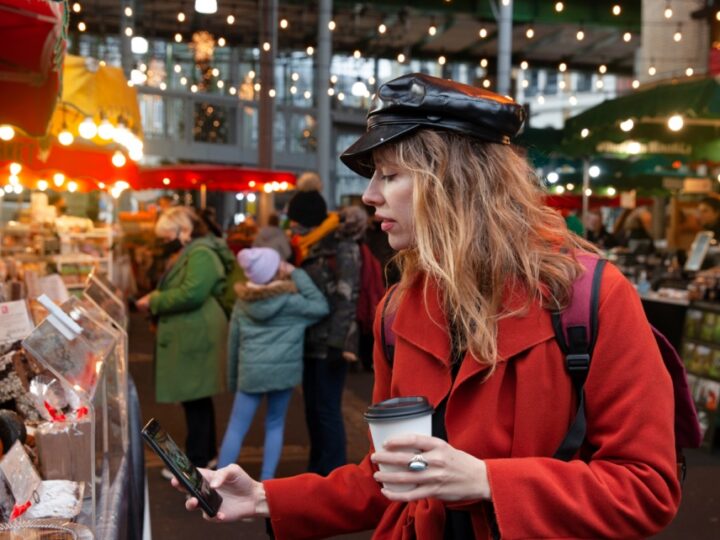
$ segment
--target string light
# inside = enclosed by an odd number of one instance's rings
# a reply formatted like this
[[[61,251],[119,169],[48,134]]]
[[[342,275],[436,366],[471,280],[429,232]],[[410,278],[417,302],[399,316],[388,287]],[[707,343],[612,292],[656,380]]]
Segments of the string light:
[[[303,95],[303,97],[307,100],[311,99],[312,95],[310,91],[308,90],[306,90]]]
[[[438,63],[441,65],[445,65],[446,63],[446,57],[442,55],[438,58]]]
[[[337,96],[337,99],[340,101],[344,101],[345,97],[345,94],[343,92],[339,92]]]
[[[124,9],[124,13],[127,18],[132,17],[133,13],[133,11],[131,7],[127,7]]]
[[[356,49],[353,53],[353,57],[356,59],[360,59],[362,54],[361,55],[361,51]]]
[[[55,173],[53,176],[53,182],[56,187],[60,187],[64,184],[65,180],[65,178],[64,174],[60,173]]]
[[[478,34],[481,39],[485,39],[486,38],[488,34],[487,29],[483,27],[479,30]]]
[[[555,186],[555,192],[558,194],[563,194],[565,191],[565,187],[561,185]]]
[[[78,190],[78,184],[74,181],[69,181],[67,187],[68,192],[73,193]]]
[[[162,91],[163,89],[163,91],[167,89],[167,85],[164,81],[162,82],[161,82],[159,86]]]
[[[669,129],[676,132],[681,130],[684,125],[684,120],[682,116],[676,114],[669,117],[667,124]]]
[[[576,38],[578,41],[582,41],[584,39],[585,35],[584,31],[581,29],[579,30],[578,30],[576,34]]]
[[[615,4],[612,8],[612,14],[615,16],[619,16],[621,13],[622,9],[620,5],[619,4]]]
[[[329,96],[333,97],[335,93],[335,89],[333,88],[328,88],[327,92]]]
[[[284,19],[281,19],[279,24],[280,24],[281,29],[287,29],[289,24],[288,21],[289,20],[282,18]]]
[[[198,86],[196,84],[192,84],[190,88],[191,92],[196,93],[198,90]]]
[[[597,89],[601,89],[604,88],[604,82],[602,79],[598,79],[596,82],[596,87]]]
[[[482,84],[484,88],[489,88],[491,85],[491,83],[489,79],[484,79]]]
[[[676,43],[681,41],[683,36],[682,37],[681,26],[679,23],[676,31],[673,36],[673,39]]]
[[[251,80],[252,80],[256,77],[256,73],[254,70],[250,70],[248,73],[247,77]]]
[[[580,134],[583,139],[588,137],[590,133],[590,130],[587,128],[583,128]]]
[[[276,95],[276,90],[274,89],[270,89],[268,92],[269,97],[274,98]]]
[[[567,66],[565,62],[563,62],[559,64],[558,68],[560,72],[564,72],[567,70]]]
[[[298,73],[296,72],[294,72],[293,74],[292,72],[291,79],[294,81],[298,81],[300,77]]]
[[[397,57],[397,61],[400,63],[404,63],[406,59],[405,55],[403,53],[399,53]]]
[[[67,146],[71,145],[74,141],[74,136],[67,128],[63,128],[63,129],[58,135],[58,141],[62,146]]]
[[[127,37],[131,37],[133,34],[133,29],[130,27],[126,27],[124,32]]]
[[[219,47],[223,47],[226,45],[226,41],[224,37],[220,37],[217,42]]]
[[[36,186],[39,191],[43,192],[47,190],[49,186],[49,184],[47,180],[41,179],[37,181]]]
[[[217,87],[221,89],[224,88],[224,81],[220,80],[217,83]]]
[[[520,66],[523,71],[528,69],[529,65],[527,61],[522,61],[520,64]]]
[[[183,12],[179,12],[177,15],[177,18],[178,22],[184,22],[186,18],[185,14]]]
[[[180,83],[183,87],[184,86],[187,84],[187,78],[183,76],[182,78],[181,76]]]
[[[0,140],[9,141],[13,139],[15,135],[15,131],[12,126],[6,125],[0,125]]]
[[[532,27],[528,27],[526,31],[526,35],[527,39],[531,39],[534,37],[535,33],[533,28]]]
[[[486,58],[482,58],[480,62],[480,66],[483,68],[487,68],[488,64],[488,60]]]
[[[657,71],[654,65],[650,65],[648,69],[648,73],[650,76],[654,76],[655,75]]]
[[[180,73],[182,69],[180,65],[179,64],[175,64],[174,68],[174,72],[179,74]]]
[[[334,20],[330,20],[328,24],[328,28],[330,31],[334,31],[336,28],[336,24]]]
[[[431,36],[435,36],[437,32],[437,27],[433,24],[431,24],[428,29],[428,34]]]
[[[82,8],[79,2],[75,2],[74,4],[73,2],[72,8],[73,12],[77,13],[81,13],[80,12]]]
[[[82,21],[80,21],[77,26],[79,31],[81,32],[85,32],[87,28],[86,23]]]
[[[78,126],[78,131],[81,137],[85,139],[92,139],[96,136],[98,132],[98,128],[94,121],[90,117],[86,117]]]
[[[261,84],[259,83],[255,83],[253,87],[256,92],[260,92],[261,88]]]
[[[571,106],[573,106],[577,105],[577,100],[576,96],[572,95],[569,98],[569,102]]]
[[[558,13],[563,11],[564,7],[564,6],[563,2],[556,2],[555,7],[555,11],[558,12]]]
[[[234,15],[230,14],[231,15],[228,15],[226,20],[228,25],[233,25],[235,21],[235,19]]]
[[[175,42],[179,43],[182,42],[182,36],[180,33],[176,33],[174,37]]]
[[[639,88],[640,84],[639,80],[636,79],[632,81],[632,88],[635,89]]]
[[[664,12],[664,16],[667,20],[668,19],[672,18],[673,15],[673,11],[671,7],[670,2],[668,1],[665,8]]]
[[[314,53],[314,47],[310,46],[309,46],[306,48],[306,52],[308,56],[312,56]]]
[[[607,188],[607,195],[611,196],[615,196],[616,194],[616,189],[613,187],[611,186]]]
[[[270,51],[271,47],[271,44],[268,42],[264,42],[262,46],[263,50],[266,52]]]
[[[598,69],[599,73],[604,74],[607,72],[607,67],[605,64],[601,64]]]
[[[685,72],[686,76],[691,77],[694,73],[694,71],[692,67],[688,67]]]
[[[384,34],[387,30],[387,26],[383,23],[381,23],[378,27],[378,31],[380,34]]]
[[[11,176],[15,176],[19,175],[22,170],[22,166],[18,163],[14,162],[10,164],[9,169]]]
[[[561,80],[558,82],[558,86],[560,90],[565,90],[566,86],[566,82],[565,80]]]
[[[628,132],[632,130],[634,126],[634,121],[631,119],[627,119],[621,122],[620,123],[620,129],[624,132]]]
[[[541,103],[541,105],[545,103],[545,97],[542,95],[538,95],[537,100],[540,105]]]
[[[623,35],[623,40],[626,42],[630,42],[632,38],[632,34],[629,32],[625,32]]]

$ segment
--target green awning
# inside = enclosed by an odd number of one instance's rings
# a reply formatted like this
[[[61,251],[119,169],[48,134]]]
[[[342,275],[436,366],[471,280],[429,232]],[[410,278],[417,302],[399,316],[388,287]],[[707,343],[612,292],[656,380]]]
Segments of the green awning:
[[[662,155],[685,159],[720,161],[720,82],[713,78],[680,80],[639,90],[612,100],[608,100],[566,121],[562,146],[563,153],[576,156],[597,154],[626,156],[641,155]],[[683,118],[683,128],[673,132],[668,126],[668,121],[674,114]],[[622,131],[620,124],[631,119],[634,126],[628,131]]]

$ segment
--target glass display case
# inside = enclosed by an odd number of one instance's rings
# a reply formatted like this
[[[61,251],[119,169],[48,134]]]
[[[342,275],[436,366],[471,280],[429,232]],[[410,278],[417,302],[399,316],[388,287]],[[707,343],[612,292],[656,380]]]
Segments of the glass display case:
[[[116,441],[115,436],[119,430],[113,427],[113,398],[109,399],[110,393],[116,391],[108,381],[113,379],[112,363],[116,361],[117,344],[120,340],[118,333],[104,323],[96,320],[80,300],[70,298],[60,308],[42,295],[38,300],[48,309],[49,315],[22,342],[23,348],[48,371],[36,379],[35,394],[44,408],[43,415],[46,420],[37,427],[35,437],[41,476],[46,480],[61,479],[84,483],[85,502],[77,521],[94,531],[98,523],[100,501],[104,491],[111,488],[112,463],[117,460],[116,451],[124,452],[121,434]]]

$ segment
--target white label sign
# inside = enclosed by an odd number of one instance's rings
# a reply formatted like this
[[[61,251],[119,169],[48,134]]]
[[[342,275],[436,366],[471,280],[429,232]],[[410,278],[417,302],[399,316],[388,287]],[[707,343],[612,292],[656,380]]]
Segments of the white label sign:
[[[24,338],[31,333],[34,327],[30,317],[26,302],[22,300],[10,302],[0,303],[0,343],[16,341]]]

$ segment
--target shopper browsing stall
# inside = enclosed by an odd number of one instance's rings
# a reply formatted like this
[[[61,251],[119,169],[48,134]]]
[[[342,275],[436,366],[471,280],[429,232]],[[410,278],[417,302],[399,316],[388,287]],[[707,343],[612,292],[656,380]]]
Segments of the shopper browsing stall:
[[[222,364],[226,359],[227,318],[218,300],[226,284],[226,269],[232,262],[232,254],[222,242],[209,234],[205,225],[190,208],[173,207],[163,213],[156,224],[155,233],[164,243],[163,251],[168,258],[169,266],[160,280],[157,289],[137,301],[138,309],[149,311],[157,322],[155,353],[156,400],[162,403],[181,402],[185,412],[187,428],[186,449],[188,456],[194,465],[204,467],[216,456],[215,422],[212,396],[223,391]]]
[[[218,521],[269,516],[276,538],[315,538],[374,528],[374,538],[618,538],[649,537],[663,528],[676,513],[680,494],[675,461],[672,386],[632,285],[613,267],[606,268],[600,289],[599,318],[592,368],[585,385],[587,428],[585,443],[570,462],[552,458],[576,412],[574,393],[552,326],[550,311],[567,307],[573,282],[583,269],[576,256],[592,246],[568,232],[560,216],[542,204],[542,193],[528,165],[508,144],[523,123],[523,109],[508,98],[468,86],[413,73],[381,85],[368,116],[368,131],[341,156],[348,167],[371,179],[363,200],[374,207],[392,246],[398,250],[403,276],[388,308],[396,340],[392,366],[382,347],[380,314],[376,318],[375,376],[374,402],[397,396],[426,396],[435,410],[432,436],[409,435],[392,439],[366,457],[361,464],[344,466],[325,478],[313,474],[256,483],[238,466],[203,473],[224,498]],[[402,472],[378,472],[377,464],[402,466]],[[389,491],[379,483],[403,484],[408,491]],[[190,498],[185,507],[195,509],[198,503]]]

